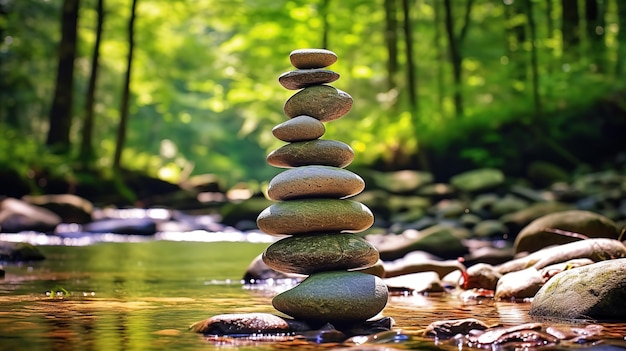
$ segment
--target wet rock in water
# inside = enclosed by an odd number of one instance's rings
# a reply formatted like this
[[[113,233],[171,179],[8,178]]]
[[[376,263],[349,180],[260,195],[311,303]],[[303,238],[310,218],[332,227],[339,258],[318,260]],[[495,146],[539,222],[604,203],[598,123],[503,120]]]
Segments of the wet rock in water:
[[[86,232],[95,233],[112,233],[117,234],[140,235],[154,235],[156,232],[157,225],[156,221],[150,218],[125,218],[123,219],[113,218],[95,221],[88,223],[83,226],[83,230]]]
[[[435,272],[440,279],[452,272],[457,270],[464,271],[465,267],[462,263],[457,260],[442,260],[421,251],[414,251],[397,260],[385,262],[384,264],[385,270],[385,277],[387,278],[422,272]]]
[[[324,135],[326,130],[324,124],[317,119],[306,115],[302,115],[300,116],[294,117],[287,121],[275,126],[272,130],[273,135],[278,139],[287,142],[308,141],[317,139]]]
[[[315,273],[311,275],[294,288],[286,291],[274,297],[272,304],[278,310],[298,320],[311,321],[325,321],[338,324],[348,324],[369,319],[375,316],[385,307],[388,297],[388,290],[383,280],[373,275],[357,272],[333,271]]]
[[[551,278],[536,294],[531,304],[530,314],[534,316],[550,317],[568,319],[603,319],[625,321],[626,316],[626,262],[624,258],[604,261],[564,271]]]
[[[292,51],[289,56],[291,64],[295,67],[299,69],[308,69],[321,68],[329,66],[333,64],[337,61],[337,55],[333,52],[328,50],[322,49],[298,49]]]
[[[37,261],[45,259],[45,257],[38,248],[28,243],[19,243],[0,241],[0,261],[10,262],[14,262]]]
[[[395,291],[403,292],[426,293],[430,293],[443,292],[444,290],[443,284],[438,273],[433,271],[423,271],[425,272],[411,273],[388,278],[385,278],[384,281],[391,293]]]
[[[536,294],[543,285],[545,280],[536,268],[530,266],[529,268],[518,271],[505,274],[498,280],[494,297],[497,300],[512,299],[520,299],[532,297]]]
[[[420,250],[428,252],[443,258],[456,258],[464,255],[468,252],[467,248],[463,243],[463,239],[470,238],[470,232],[464,228],[456,228],[440,225],[436,225],[421,231],[407,230],[399,235],[387,235],[379,242],[374,245],[379,251],[381,259],[385,261],[398,259],[410,252]]]
[[[278,271],[308,275],[316,272],[334,270],[346,270],[369,267],[377,263],[379,258],[378,251],[367,241],[355,235],[335,233],[333,234],[319,234],[292,236],[279,240],[268,247],[263,254],[263,260],[270,267]]]
[[[373,214],[366,206],[356,201],[324,198],[319,199],[294,200],[275,203],[261,212],[257,218],[257,223],[260,229],[266,233],[274,235],[279,234],[299,234],[319,232],[360,232],[370,227],[373,223]]]
[[[0,230],[3,232],[17,232],[25,230],[32,230],[46,232],[52,231],[55,227],[61,223],[61,217],[49,210],[39,206],[32,205],[27,202],[13,198],[5,198],[0,201]]]
[[[485,330],[489,328],[489,326],[480,320],[473,318],[466,318],[468,319],[450,320],[444,320],[431,323],[423,332],[425,336],[431,336],[440,339],[448,339],[460,334],[468,334],[473,331],[481,330]]]
[[[489,190],[497,187],[503,184],[505,179],[504,175],[500,169],[484,168],[464,172],[453,176],[450,180],[451,184],[462,192],[472,193]]]
[[[587,238],[606,238],[615,239],[619,236],[619,231],[615,223],[608,218],[602,215],[588,211],[572,210],[553,213],[538,218],[521,230],[516,239],[514,244],[516,253],[527,251],[528,252],[533,252],[548,246],[562,244],[580,240]]]
[[[317,85],[310,86],[301,90],[288,99],[284,106],[284,113],[289,117],[295,117],[301,115],[307,115],[318,119],[323,122],[327,122],[341,118],[350,111],[353,103],[352,97],[347,93],[328,85]]]
[[[286,170],[273,178],[269,183],[267,191],[268,197],[273,200],[286,200],[315,197],[338,198],[350,197],[359,193],[364,189],[365,183],[361,177],[350,171],[341,168],[324,166],[303,166]]]
[[[495,290],[499,280],[503,276],[496,268],[491,265],[484,263],[477,263],[467,269],[467,282],[464,282],[464,288],[466,289],[479,288],[491,290]]]
[[[319,165],[343,168],[350,164],[354,158],[354,152],[350,146],[340,141],[315,139],[315,140],[289,143],[271,152],[267,157],[267,161],[270,165],[281,168],[287,168],[312,165]]]
[[[188,328],[197,333],[219,335],[244,334],[280,333],[295,332],[299,332],[311,330],[310,326],[304,322],[294,320],[267,313],[244,313],[240,314],[225,314],[213,316],[205,320],[194,323]]]
[[[275,270],[268,266],[262,259],[262,254],[260,254],[254,258],[248,266],[242,279],[245,283],[250,284],[262,283],[268,280],[279,280],[283,279],[294,280],[303,280],[307,276],[298,274],[286,273]]]
[[[93,204],[88,200],[78,196],[70,194],[47,194],[49,195],[29,196],[25,196],[21,199],[31,204],[45,208],[58,215],[63,223],[74,223],[83,224],[91,221],[94,208]]]
[[[287,89],[294,90],[305,88],[309,86],[331,83],[339,79],[339,74],[333,71],[324,69],[307,69],[303,70],[297,70],[286,72],[279,76],[279,83]]]

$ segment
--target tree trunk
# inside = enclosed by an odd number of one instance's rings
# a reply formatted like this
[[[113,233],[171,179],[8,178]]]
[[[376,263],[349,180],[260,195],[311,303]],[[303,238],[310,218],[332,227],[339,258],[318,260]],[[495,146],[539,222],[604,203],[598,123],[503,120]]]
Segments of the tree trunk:
[[[459,35],[455,35],[455,32],[453,23],[454,19],[452,11],[452,5],[450,0],[444,0],[445,18],[445,26],[447,34],[450,53],[450,61],[452,66],[454,87],[453,98],[457,117],[462,117],[464,114],[464,110],[462,92],[462,63],[463,59],[460,50],[463,41],[466,36],[469,24],[473,0],[467,0],[466,5],[466,10],[464,16],[464,20]]]
[[[562,16],[562,42],[563,52],[575,58],[579,55],[577,51],[580,43],[580,21],[577,0],[561,0]]]
[[[605,6],[596,0],[585,0],[585,13],[587,38],[589,43],[589,49],[592,61],[595,65],[595,70],[599,72],[606,71],[605,66],[606,45],[605,44],[605,28],[604,13]]]
[[[530,56],[532,84],[532,92],[534,107],[534,117],[537,119],[541,118],[542,112],[542,106],[539,89],[539,70],[537,48],[535,44],[537,39],[536,32],[536,26],[534,18],[532,0],[525,0],[526,5],[530,42]]]
[[[70,147],[70,131],[72,119],[73,86],[74,62],[76,54],[77,36],[77,28],[79,4],[79,0],[64,0],[63,5],[61,23],[62,34],[59,49],[57,75],[56,80],[54,96],[49,114],[49,128],[47,136],[46,144],[52,147],[56,152],[65,153],[69,151]]]
[[[330,4],[330,0],[321,0],[320,11],[323,23],[322,36],[322,48],[327,49],[329,49],[329,39],[330,25],[328,19],[328,9]]]
[[[398,69],[398,57],[397,35],[396,0],[384,0],[385,16],[385,40],[388,58],[387,61],[387,87],[388,91],[396,89],[397,85],[395,79]]]
[[[445,59],[445,55],[444,50],[441,43],[441,14],[440,1],[436,1],[433,3],[434,17],[434,42],[436,53],[437,60],[442,63]],[[445,96],[444,83],[444,76],[443,65],[437,64],[436,72],[437,82],[437,105],[439,108],[441,115],[445,117],[444,110],[444,100]]]
[[[95,100],[95,94],[99,65],[99,57],[104,18],[104,0],[98,0],[97,5],[97,18],[96,37],[94,45],[91,65],[91,69],[86,97],[84,122],[83,125],[80,152],[80,159],[85,167],[91,162],[93,161],[95,155],[93,147],[94,106]]]
[[[616,64],[615,68],[615,72],[618,77],[622,76],[624,72],[625,63],[626,59],[626,3],[622,2],[622,0],[615,0],[615,6],[617,7],[618,21],[618,25],[619,31],[617,35],[617,40],[618,44]]]
[[[129,47],[127,61],[127,65],[120,110],[120,122],[118,127],[115,151],[113,164],[113,168],[117,171],[119,171],[121,167],[121,157],[125,142],[129,110],[130,86],[132,67],[132,62],[134,46],[134,25],[136,14],[136,8],[137,0],[133,0],[131,10],[131,14],[128,25],[128,43]]]
[[[409,98],[409,103],[413,116],[417,116],[418,103],[417,90],[417,80],[415,70],[415,65],[413,53],[413,38],[412,23],[410,9],[409,0],[402,0],[404,20],[403,23],[404,34],[406,54],[406,61],[407,68],[406,72],[407,76],[407,83]]]
[[[524,22],[519,21],[518,17],[528,11],[528,5],[524,8],[520,0],[509,4],[504,3],[505,9],[504,14],[507,22],[508,38],[507,52],[509,57],[509,72],[511,72],[511,88],[513,93],[518,95],[523,93],[524,87],[528,80],[527,71],[526,56],[524,48],[527,39],[526,34],[526,27]],[[526,4],[529,0],[522,0]]]

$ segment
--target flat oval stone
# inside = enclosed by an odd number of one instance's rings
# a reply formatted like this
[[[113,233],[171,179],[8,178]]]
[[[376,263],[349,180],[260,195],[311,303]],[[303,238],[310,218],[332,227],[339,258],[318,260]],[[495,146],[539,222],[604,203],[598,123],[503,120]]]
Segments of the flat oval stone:
[[[350,164],[354,158],[354,152],[350,146],[340,141],[316,139],[316,140],[289,143],[271,152],[267,157],[267,162],[274,167],[287,168],[311,165],[323,165],[343,168]]]
[[[362,238],[352,234],[334,233],[330,234],[313,234],[287,237],[272,244],[265,250],[262,256],[263,261],[271,268],[280,272],[310,275],[317,272],[335,270],[346,270],[364,268],[375,265],[379,258],[378,252],[369,242]]]
[[[274,297],[272,303],[277,310],[299,320],[318,322],[327,322],[341,325],[367,320],[382,311],[387,303],[388,297],[387,287],[380,277],[359,272],[337,271],[329,271],[312,274],[297,286]]]
[[[363,191],[365,187],[365,183],[361,177],[350,171],[341,168],[325,166],[303,166],[289,169],[275,176],[269,183],[267,193],[269,198],[276,201],[315,197],[334,198],[343,198],[356,195]]]
[[[257,226],[267,234],[278,235],[286,234],[291,235],[311,233],[336,232],[359,232],[368,229],[373,223],[374,217],[371,211],[362,203],[350,200],[330,199],[308,199],[304,200],[294,200],[275,203],[262,211],[257,218]]]
[[[304,70],[297,70],[286,72],[280,75],[278,79],[280,84],[286,89],[295,90],[304,88],[309,86],[335,82],[340,76],[339,74],[333,71],[324,69],[306,69]]]
[[[353,103],[352,97],[347,93],[328,85],[314,85],[301,90],[289,98],[285,103],[283,108],[285,114],[289,117],[293,117],[301,115],[307,115],[318,119],[323,122],[326,122],[340,118],[349,112]]]
[[[273,135],[278,139],[283,141],[290,142],[315,140],[323,136],[326,130],[324,124],[317,119],[306,115],[302,115],[290,119],[280,124],[275,126],[272,130]]]
[[[299,49],[293,51],[289,54],[291,64],[295,67],[301,69],[321,68],[329,66],[333,64],[337,61],[337,55],[333,52],[329,50],[323,49]]]

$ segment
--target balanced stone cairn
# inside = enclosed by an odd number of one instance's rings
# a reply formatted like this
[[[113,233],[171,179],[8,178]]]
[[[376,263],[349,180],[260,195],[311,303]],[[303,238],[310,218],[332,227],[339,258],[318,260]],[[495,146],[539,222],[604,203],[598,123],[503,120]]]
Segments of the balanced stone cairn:
[[[326,131],[324,123],[338,119],[346,114],[351,108],[353,101],[350,95],[329,85],[339,78],[339,74],[324,68],[336,62],[337,56],[332,51],[321,49],[300,49],[290,53],[290,62],[298,69],[282,74],[279,78],[280,85],[291,90],[300,90],[285,102],[284,111],[289,120],[274,127],[273,136],[288,143],[267,155],[267,162],[273,166],[287,169],[269,181],[267,196],[276,202],[261,212],[257,219],[258,227],[267,234],[286,236],[269,246],[262,255],[263,261],[271,268],[281,272],[308,275],[299,285],[274,297],[272,303],[277,310],[296,319],[319,324],[351,325],[366,321],[382,311],[388,301],[388,289],[380,277],[359,271],[377,264],[379,257],[378,251],[367,241],[354,234],[368,229],[375,221],[372,212],[363,204],[346,198],[359,194],[366,187],[363,178],[344,168],[353,161],[354,153],[350,146],[340,141],[320,139]]]

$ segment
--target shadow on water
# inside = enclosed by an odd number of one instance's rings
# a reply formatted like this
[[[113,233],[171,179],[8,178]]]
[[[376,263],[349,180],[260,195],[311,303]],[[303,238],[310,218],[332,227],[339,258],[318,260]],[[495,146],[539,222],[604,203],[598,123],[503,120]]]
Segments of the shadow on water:
[[[6,278],[0,281],[0,350],[192,350],[201,349],[274,350],[292,348],[328,349],[338,345],[314,345],[279,337],[273,339],[265,337],[242,339],[204,337],[187,330],[190,324],[216,314],[258,312],[276,313],[271,304],[271,299],[281,288],[264,286],[245,287],[240,280],[249,262],[266,248],[268,243],[230,242],[204,242],[149,241],[133,243],[101,243],[85,246],[41,246],[47,259],[41,262],[5,266]],[[447,319],[477,318],[489,324],[516,325],[533,321],[528,315],[528,303],[495,302],[487,299],[465,301],[447,294],[392,296],[383,314],[396,320],[395,327],[411,337],[432,322]],[[416,336],[398,343],[375,345],[367,349],[384,350],[402,349],[459,350],[458,345],[437,342]],[[604,324],[608,342],[585,349],[623,349],[626,326],[622,324]]]

